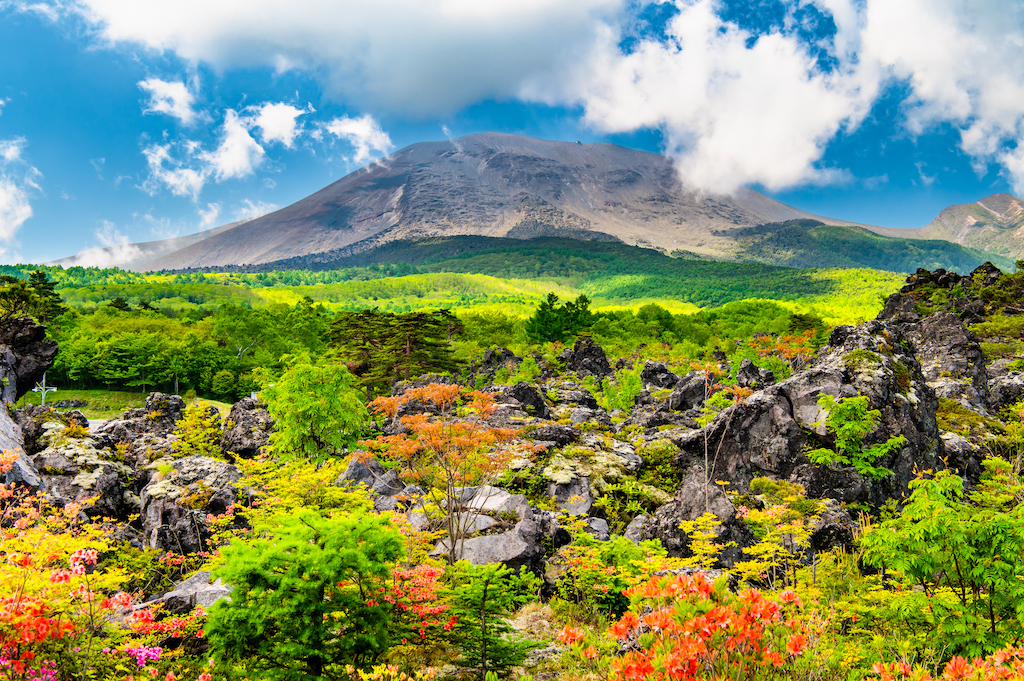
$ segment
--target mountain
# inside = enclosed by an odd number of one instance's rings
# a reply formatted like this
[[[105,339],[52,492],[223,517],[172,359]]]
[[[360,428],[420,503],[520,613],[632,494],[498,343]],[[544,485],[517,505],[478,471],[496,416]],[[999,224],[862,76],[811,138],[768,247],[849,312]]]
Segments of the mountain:
[[[979,250],[1002,255],[1014,260],[1024,256],[1024,200],[1008,194],[1003,193],[990,196],[974,203],[947,207],[927,226],[923,228],[922,233],[926,238],[949,240]]]
[[[960,244],[984,253],[1001,255],[1011,262],[1024,256],[1024,200],[1005,193],[1000,193],[982,199],[974,203],[953,205],[943,209],[935,219],[925,227],[917,229],[871,228],[876,233],[887,236],[915,239],[939,239]]]
[[[848,226],[854,223],[823,218],[796,209],[744,188],[732,196],[711,196],[687,190],[680,183],[669,158],[605,143],[581,144],[541,140],[506,134],[487,133],[441,142],[414,144],[370,165],[283,209],[208,236],[184,247],[132,267],[147,270],[180,269],[268,263],[320,254],[325,258],[347,257],[392,241],[460,235],[523,238],[546,236],[588,240],[598,239],[722,258],[735,258],[739,247],[729,233],[734,229],[796,219],[817,219]]]

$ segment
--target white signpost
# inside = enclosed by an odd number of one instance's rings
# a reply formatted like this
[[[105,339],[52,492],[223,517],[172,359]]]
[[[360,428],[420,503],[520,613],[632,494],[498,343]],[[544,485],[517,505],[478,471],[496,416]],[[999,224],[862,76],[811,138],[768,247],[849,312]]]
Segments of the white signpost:
[[[45,372],[44,374],[42,382],[32,389],[33,393],[34,392],[40,393],[41,399],[41,405],[45,405],[45,397],[48,392],[56,392],[58,388],[46,386],[45,377]]]

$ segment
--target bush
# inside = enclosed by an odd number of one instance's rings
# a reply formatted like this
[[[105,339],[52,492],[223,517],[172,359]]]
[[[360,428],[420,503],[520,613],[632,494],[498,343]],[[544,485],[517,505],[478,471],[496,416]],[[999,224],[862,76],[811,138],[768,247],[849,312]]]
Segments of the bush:
[[[234,542],[223,550],[225,563],[216,573],[233,587],[230,601],[221,601],[212,608],[206,631],[212,652],[226,662],[238,664],[243,677],[305,681],[342,677],[344,664],[365,669],[380,657],[391,644],[392,605],[372,600],[390,576],[390,564],[402,555],[402,538],[387,519],[375,516],[323,518],[314,512],[304,511],[292,517],[282,517],[279,529],[270,537],[248,543]]]

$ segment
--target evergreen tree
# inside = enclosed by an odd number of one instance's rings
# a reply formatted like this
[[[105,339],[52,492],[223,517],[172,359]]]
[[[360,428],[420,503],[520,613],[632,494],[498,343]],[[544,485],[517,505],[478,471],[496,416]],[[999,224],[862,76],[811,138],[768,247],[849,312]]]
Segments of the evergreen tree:
[[[367,393],[384,392],[396,380],[406,380],[423,374],[451,372],[457,368],[450,341],[453,335],[461,332],[462,324],[450,311],[414,312],[397,315],[374,308],[352,312],[341,313],[331,326],[329,337],[333,355],[343,361],[356,374]]]
[[[225,564],[216,573],[232,586],[231,599],[218,602],[211,610],[205,630],[212,652],[226,662],[239,665],[239,677],[293,681],[318,681],[350,677],[343,670],[347,663],[363,670],[378,659],[391,643],[392,605],[371,600],[387,582],[392,563],[402,556],[402,537],[385,516],[355,517],[343,513],[327,519],[312,511],[304,510],[295,515],[282,517],[274,535],[247,543],[237,541],[222,550]]]
[[[583,293],[574,301],[567,302],[564,306],[558,306],[558,296],[553,293],[548,293],[546,300],[542,302],[533,316],[527,321],[526,330],[531,339],[538,342],[565,342],[591,326],[596,318],[589,308],[591,301]]]
[[[558,296],[553,293],[548,293],[546,300],[542,302],[533,316],[527,321],[526,330],[530,338],[539,342],[563,342],[567,336],[559,313]]]
[[[50,280],[47,274],[39,269],[29,275],[27,285],[37,297],[36,308],[39,319],[44,323],[61,314],[67,310],[59,294],[56,293],[54,281]]]
[[[490,671],[506,676],[513,667],[521,665],[527,654],[536,644],[515,636],[514,631],[505,618],[518,606],[529,599],[524,593],[522,578],[500,564],[476,565],[460,562],[455,576],[454,599],[451,611],[459,623],[454,632],[454,642],[462,654],[462,664],[478,670],[478,679],[485,679]]]

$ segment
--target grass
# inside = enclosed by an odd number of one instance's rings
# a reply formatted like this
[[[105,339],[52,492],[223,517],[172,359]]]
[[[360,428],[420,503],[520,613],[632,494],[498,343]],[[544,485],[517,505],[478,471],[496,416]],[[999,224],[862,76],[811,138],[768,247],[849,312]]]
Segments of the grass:
[[[129,408],[142,408],[144,404],[146,393],[104,390],[71,390],[59,389],[56,393],[47,393],[47,403],[76,400],[87,401],[88,407],[78,409],[90,420],[106,420],[116,417]],[[15,406],[19,407],[40,404],[40,398],[38,394],[30,392],[19,400]]]
[[[144,407],[145,399],[148,393],[104,390],[69,390],[61,389],[54,393],[47,393],[47,404],[58,402],[75,400],[86,401],[90,406],[78,409],[90,420],[109,420],[119,416],[128,409]],[[212,406],[218,409],[223,418],[228,414],[232,405],[228,403],[204,398],[197,398],[189,403],[203,407]],[[37,405],[41,403],[38,394],[30,393],[22,398],[15,404],[16,408],[28,405]],[[60,409],[72,409],[69,407]]]

